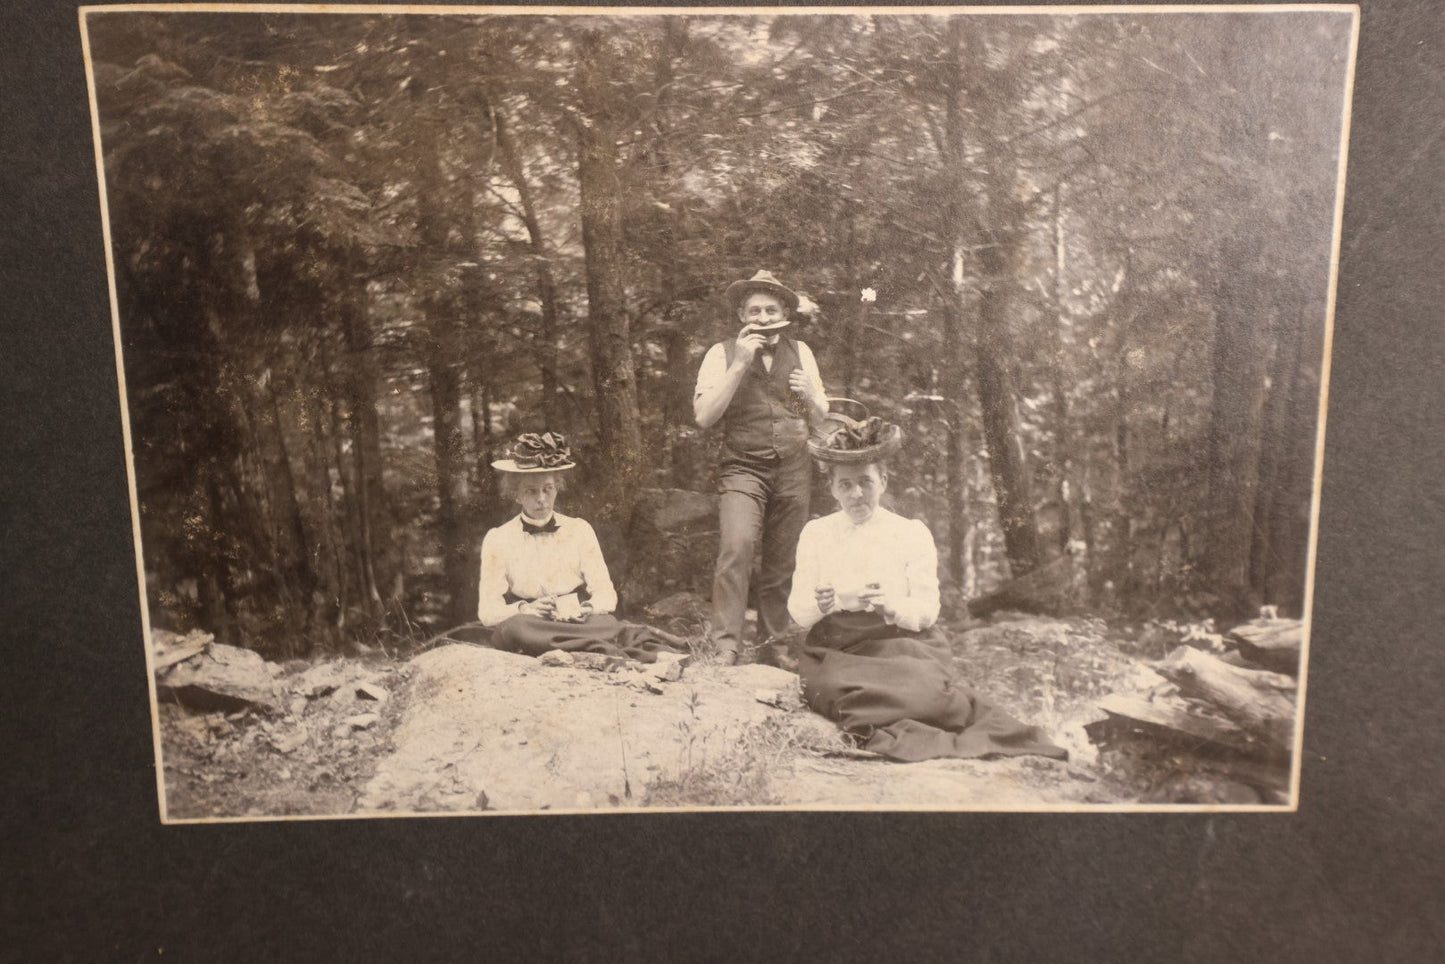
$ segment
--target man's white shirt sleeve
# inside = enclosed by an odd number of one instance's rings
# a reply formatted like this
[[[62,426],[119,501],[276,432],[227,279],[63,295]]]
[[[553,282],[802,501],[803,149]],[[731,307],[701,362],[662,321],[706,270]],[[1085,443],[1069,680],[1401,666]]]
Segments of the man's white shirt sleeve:
[[[705,355],[699,371],[694,394],[694,400],[714,388],[722,382],[726,373],[726,353],[722,343],[717,343],[712,346]]]

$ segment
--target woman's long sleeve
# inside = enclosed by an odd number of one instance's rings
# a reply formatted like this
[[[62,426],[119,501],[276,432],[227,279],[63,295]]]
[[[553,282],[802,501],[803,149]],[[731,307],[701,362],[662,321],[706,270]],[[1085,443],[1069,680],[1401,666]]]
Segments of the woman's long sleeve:
[[[797,545],[795,567],[788,603],[789,614],[805,630],[820,621],[824,615],[818,607],[814,590],[819,586],[819,564],[817,547],[819,528],[815,522],[809,522],[803,529]]]
[[[611,613],[617,608],[618,598],[595,533],[589,523],[579,519],[573,523],[579,527],[578,537],[581,573],[590,598],[589,602],[594,612],[600,614]]]
[[[905,550],[903,554],[907,596],[889,601],[896,614],[891,622],[903,629],[917,631],[932,625],[938,618],[940,603],[936,548],[931,533],[925,524],[917,520],[909,520],[906,531]]]
[[[478,618],[486,627],[496,626],[519,611],[521,602],[507,604],[504,597],[510,587],[506,572],[505,534],[501,528],[490,530],[484,538],[481,550],[479,584]]]

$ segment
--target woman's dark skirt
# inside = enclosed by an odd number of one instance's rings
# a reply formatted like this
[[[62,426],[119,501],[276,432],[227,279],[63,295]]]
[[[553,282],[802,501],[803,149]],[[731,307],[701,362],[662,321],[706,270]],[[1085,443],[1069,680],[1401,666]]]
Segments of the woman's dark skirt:
[[[538,616],[518,614],[507,619],[493,630],[491,645],[499,649],[535,656],[554,650],[596,653],[632,659],[646,663],[655,662],[659,652],[688,652],[684,642],[643,625],[623,622],[608,614],[591,614],[578,623],[553,621]]]
[[[806,701],[815,711],[838,722],[845,731],[860,738],[864,748],[896,760],[911,762],[935,758],[980,758],[994,756],[1037,755],[1067,760],[1067,751],[1050,742],[1041,729],[1021,722],[963,687],[952,674],[952,654],[947,638],[935,627],[914,633],[889,624],[877,613],[840,612],[829,615],[811,629],[800,655],[799,669]]]

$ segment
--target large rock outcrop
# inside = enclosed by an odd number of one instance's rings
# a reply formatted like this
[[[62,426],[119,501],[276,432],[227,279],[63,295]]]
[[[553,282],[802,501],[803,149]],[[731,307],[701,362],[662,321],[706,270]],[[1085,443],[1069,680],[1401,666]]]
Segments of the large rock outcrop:
[[[688,665],[679,676],[674,663],[648,667],[602,656],[554,654],[538,659],[463,644],[426,652],[412,661],[402,720],[392,735],[393,753],[382,759],[356,804],[359,812],[565,811],[638,807],[765,806],[992,808],[1078,802],[1109,802],[1117,797],[1094,776],[1080,768],[1043,759],[945,760],[900,765],[850,747],[833,724],[801,706],[796,675],[765,666]]]
[[[751,727],[789,716],[787,694],[796,690],[796,676],[765,666],[689,668],[681,680],[665,681],[634,664],[604,658],[554,662],[473,646],[455,645],[427,652],[413,661],[407,713],[393,736],[396,751],[382,762],[359,802],[359,809],[408,811],[563,810],[639,806],[650,785],[677,780],[684,771],[726,751]]]

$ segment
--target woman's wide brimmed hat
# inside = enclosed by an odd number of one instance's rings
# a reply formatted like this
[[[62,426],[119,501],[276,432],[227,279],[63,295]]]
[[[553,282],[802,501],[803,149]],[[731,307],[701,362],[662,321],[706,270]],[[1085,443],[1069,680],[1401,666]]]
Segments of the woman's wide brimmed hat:
[[[574,468],[576,464],[572,459],[569,444],[561,433],[546,432],[521,434],[511,446],[511,458],[492,461],[490,466],[499,471],[513,473],[536,473],[562,471]]]
[[[874,416],[867,416],[864,408],[864,418],[854,418],[842,412],[830,411],[824,418],[824,424],[817,436],[808,440],[808,449],[814,459],[827,464],[858,464],[883,462],[898,451],[902,443],[902,431],[900,427]],[[862,409],[860,404],[847,399],[830,399],[830,403],[850,402]]]
[[[778,298],[791,313],[799,307],[799,295],[780,283],[771,272],[760,270],[749,279],[736,281],[729,285],[725,292],[726,297],[731,307],[736,310],[749,295],[760,292],[772,295]],[[755,326],[756,331],[765,331],[779,329],[791,323],[787,318],[776,324],[767,326]]]

